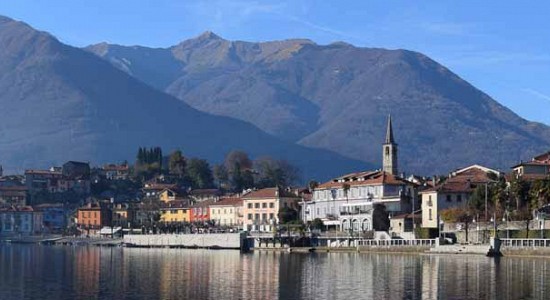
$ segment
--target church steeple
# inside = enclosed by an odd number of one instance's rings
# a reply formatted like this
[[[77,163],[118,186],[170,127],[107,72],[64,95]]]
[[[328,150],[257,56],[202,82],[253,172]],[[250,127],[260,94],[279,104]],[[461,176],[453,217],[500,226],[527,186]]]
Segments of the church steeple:
[[[397,175],[398,173],[397,147],[397,145],[394,140],[393,130],[391,118],[391,114],[388,117],[386,132],[385,142],[383,145],[383,171],[384,171],[390,174]]]
[[[391,115],[388,116],[387,125],[386,136],[385,140],[385,144],[393,144],[394,142],[393,130],[392,126]]]

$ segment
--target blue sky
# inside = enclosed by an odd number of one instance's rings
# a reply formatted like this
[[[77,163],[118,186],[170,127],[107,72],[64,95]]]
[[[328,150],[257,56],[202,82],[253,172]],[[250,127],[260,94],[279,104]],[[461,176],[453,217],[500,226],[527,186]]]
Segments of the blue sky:
[[[140,45],[156,47],[166,47],[210,30],[227,39],[235,40],[260,41],[294,38],[308,38],[320,44],[343,41],[362,47],[400,48],[418,51],[428,55],[523,117],[550,125],[550,1],[344,1],[318,1],[302,0],[280,1],[238,1],[93,0],[50,0],[46,1],[0,0],[0,14],[24,21],[37,28],[51,33],[67,44],[81,46],[104,41],[126,45]]]

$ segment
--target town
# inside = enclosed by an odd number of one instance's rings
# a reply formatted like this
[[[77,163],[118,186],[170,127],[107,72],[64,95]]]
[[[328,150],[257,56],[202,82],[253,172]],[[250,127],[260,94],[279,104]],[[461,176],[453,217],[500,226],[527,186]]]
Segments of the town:
[[[323,183],[311,181],[306,186],[296,187],[297,170],[286,162],[264,157],[252,161],[245,152],[237,151],[230,152],[223,163],[212,167],[204,160],[184,157],[180,150],[164,157],[160,148],[139,148],[134,165],[126,162],[94,167],[87,162],[68,161],[61,166],[43,170],[28,169],[24,174],[3,174],[0,167],[0,237],[7,238],[30,236],[59,235],[90,238],[98,237],[113,238],[129,234],[166,234],[243,232],[256,233],[279,233],[283,231],[305,233],[328,233],[365,239],[402,239],[406,240],[440,238],[454,242],[479,244],[488,243],[489,239],[500,231],[503,238],[548,238],[550,230],[550,188],[550,151],[518,163],[507,172],[476,164],[452,171],[442,176],[425,177],[401,173],[398,162],[398,149],[391,120],[388,116],[385,139],[381,145],[382,169],[346,174]]]

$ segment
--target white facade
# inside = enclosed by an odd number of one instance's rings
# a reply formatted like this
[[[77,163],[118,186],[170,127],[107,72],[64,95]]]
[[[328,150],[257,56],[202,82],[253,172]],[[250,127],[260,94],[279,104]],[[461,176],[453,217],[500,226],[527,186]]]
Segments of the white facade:
[[[350,226],[358,231],[372,230],[372,209],[375,204],[383,204],[391,215],[406,212],[411,212],[413,204],[416,199],[414,185],[382,171],[375,171],[377,172],[362,173],[357,176],[348,176],[355,178],[354,181],[344,181],[349,179],[345,178],[336,179],[331,182],[322,185],[314,190],[312,200],[304,204],[304,222],[310,222],[317,218],[324,221],[339,220],[340,229],[345,230],[349,230]],[[347,195],[344,189],[346,185],[348,186]],[[386,183],[381,177],[389,179]]]

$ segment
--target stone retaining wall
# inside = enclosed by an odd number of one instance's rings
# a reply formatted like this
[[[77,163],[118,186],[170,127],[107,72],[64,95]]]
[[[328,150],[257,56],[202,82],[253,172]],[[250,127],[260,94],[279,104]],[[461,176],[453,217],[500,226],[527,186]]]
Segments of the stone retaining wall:
[[[123,240],[128,246],[147,247],[182,247],[213,248],[236,249],[241,249],[242,234],[238,233],[225,233],[223,234],[168,234],[146,235],[125,235]]]

